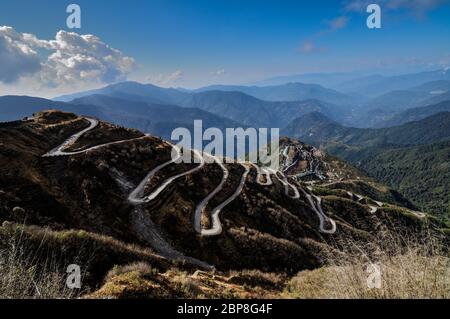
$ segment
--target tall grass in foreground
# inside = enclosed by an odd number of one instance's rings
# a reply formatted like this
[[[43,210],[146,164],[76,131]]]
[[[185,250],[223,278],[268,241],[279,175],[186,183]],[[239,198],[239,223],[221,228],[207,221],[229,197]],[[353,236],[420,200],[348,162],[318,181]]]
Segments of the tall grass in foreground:
[[[17,231],[7,242],[3,242],[0,248],[0,299],[51,299],[72,298],[77,297],[74,291],[66,288],[66,275],[63,268],[59,265],[58,258],[50,253],[47,256],[43,262],[42,257],[42,252],[33,251],[27,247],[24,241],[22,241],[21,233]]]
[[[363,245],[357,242],[347,241],[345,245],[346,249],[344,253],[328,252],[324,255],[324,260],[328,266],[316,270],[301,272],[288,283],[283,296],[287,298],[332,299],[431,299],[450,298],[450,260],[447,246],[442,239],[430,234],[421,239],[405,239],[400,236],[384,234],[383,238],[379,238],[373,243]],[[380,287],[374,287],[374,279],[377,273],[372,265],[379,268]]]

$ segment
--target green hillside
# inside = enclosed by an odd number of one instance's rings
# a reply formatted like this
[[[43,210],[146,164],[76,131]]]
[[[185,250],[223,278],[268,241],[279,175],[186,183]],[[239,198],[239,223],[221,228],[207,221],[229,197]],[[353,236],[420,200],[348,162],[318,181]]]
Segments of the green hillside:
[[[372,176],[398,190],[418,207],[425,211],[431,211],[450,220],[450,141],[429,145],[403,148],[384,151],[373,157],[366,159],[361,163],[361,167],[368,171]]]

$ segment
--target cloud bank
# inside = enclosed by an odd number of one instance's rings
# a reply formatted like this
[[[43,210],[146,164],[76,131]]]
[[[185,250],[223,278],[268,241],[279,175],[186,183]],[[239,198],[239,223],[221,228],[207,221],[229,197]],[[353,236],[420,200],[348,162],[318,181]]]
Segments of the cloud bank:
[[[11,84],[25,78],[32,78],[38,85],[49,87],[77,87],[83,83],[102,84],[116,82],[126,79],[127,75],[135,69],[135,62],[133,58],[126,56],[118,50],[113,48],[94,35],[81,35],[72,32],[60,31],[56,34],[55,39],[47,40],[38,39],[34,34],[21,33],[8,26],[1,26],[0,31],[0,83]]]
[[[32,47],[26,44],[28,41],[28,35],[18,33],[10,27],[4,27],[0,27],[0,82],[8,84],[16,82],[20,77],[31,75],[41,70],[41,66],[40,59],[36,51],[32,49]]]

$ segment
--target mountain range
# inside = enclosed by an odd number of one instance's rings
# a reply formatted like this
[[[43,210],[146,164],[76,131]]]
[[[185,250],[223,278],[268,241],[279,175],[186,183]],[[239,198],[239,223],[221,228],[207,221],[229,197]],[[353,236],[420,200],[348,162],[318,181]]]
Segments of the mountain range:
[[[323,148],[331,154],[352,162],[377,178],[380,176],[373,164],[367,164],[369,159],[376,158],[380,161],[379,168],[385,167],[380,159],[387,159],[383,152],[415,152],[414,147],[430,145],[432,151],[441,146],[446,149],[444,144],[449,138],[450,84],[448,70],[437,71],[395,76],[381,76],[375,75],[364,77],[353,74],[313,74],[288,78],[279,78],[263,86],[241,86],[219,85],[192,90],[165,88],[134,82],[117,83],[103,88],[47,100],[38,98],[9,96],[0,98],[0,121],[9,121],[29,116],[33,113],[47,109],[61,110],[94,117],[123,126],[140,130],[170,140],[173,128],[184,127],[192,130],[194,120],[203,120],[203,127],[216,127],[222,130],[229,127],[279,127],[283,135],[296,138]],[[332,89],[326,88],[320,84],[283,82],[283,81],[302,80],[328,81]],[[416,203],[421,203],[421,208],[428,209],[424,201],[415,195],[407,198]],[[399,183],[380,177],[386,183],[399,190]],[[410,176],[419,176],[420,172],[411,169]],[[443,200],[438,212],[446,211]],[[449,195],[442,189],[439,193],[442,198]],[[441,162],[445,157],[436,156]],[[369,88],[377,88],[368,94]],[[427,197],[423,194],[418,194],[422,199]],[[404,193],[411,193],[403,187]],[[342,93],[335,89],[339,86]]]
[[[350,96],[331,89],[329,89],[317,84],[306,84],[298,82],[293,83],[289,83],[273,86],[236,86],[218,85],[208,86],[194,91],[197,92],[213,91],[236,92],[241,92],[259,99],[269,101],[297,101],[313,99],[320,100],[324,102],[342,105],[352,106],[356,103],[355,99]]]
[[[45,99],[30,97],[8,96],[0,97],[0,121],[8,121],[17,120],[43,110],[60,110],[98,118],[120,125],[141,130],[170,140],[173,129],[180,127],[184,127],[192,130],[194,120],[202,120],[205,127],[216,127],[223,129],[230,127],[241,127],[243,125],[228,119],[199,109],[175,106],[171,105],[149,104],[142,102],[117,98],[101,95],[92,95],[73,100],[71,103],[53,101]]]
[[[427,82],[444,81],[450,81],[450,72],[448,68],[431,71],[424,72],[398,75],[393,76],[373,75],[358,77],[349,81],[340,83],[339,85],[332,87],[337,90],[346,93],[353,93],[368,97],[369,98],[373,98],[389,92],[403,90],[422,85]]]

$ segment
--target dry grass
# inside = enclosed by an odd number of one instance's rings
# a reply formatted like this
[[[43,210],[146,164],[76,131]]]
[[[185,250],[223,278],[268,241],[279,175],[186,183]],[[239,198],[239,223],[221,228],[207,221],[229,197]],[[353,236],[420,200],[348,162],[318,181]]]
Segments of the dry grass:
[[[114,266],[112,270],[109,271],[105,279],[105,281],[109,281],[110,280],[114,277],[124,274],[132,272],[136,272],[145,277],[150,276],[148,277],[155,276],[159,273],[158,269],[153,268],[152,266],[147,263],[143,262],[136,262],[131,264],[122,266],[117,266],[119,265]]]
[[[177,288],[180,292],[182,294],[187,298],[194,299],[199,298],[203,298],[202,293],[202,291],[200,287],[200,283],[185,272],[181,272],[175,276],[173,280]]]
[[[6,242],[3,243],[0,249],[0,299],[52,299],[56,298],[60,299],[75,298],[79,295],[79,290],[72,290],[67,288],[66,283],[66,275],[63,270],[57,259],[50,256],[41,264],[42,259],[36,257],[36,252],[26,247],[22,241],[21,233],[18,233]]]
[[[391,234],[388,236],[384,235],[378,242],[363,246],[359,243],[351,242],[347,243],[348,252],[339,254],[329,252],[324,258],[328,266],[316,270],[301,272],[288,283],[283,296],[288,298],[326,299],[450,299],[450,260],[446,245],[434,235],[429,234],[425,240],[410,239],[406,240]],[[380,270],[378,285],[376,279],[377,272],[373,265]]]
[[[107,273],[113,269],[114,265],[118,265],[114,271],[121,272],[128,272],[132,270],[138,270],[146,275],[154,269],[167,269],[170,263],[150,250],[121,242],[109,237],[77,230],[63,231],[54,231],[34,226],[26,226],[5,222],[0,228],[0,298],[71,298],[88,293],[102,284]],[[69,264],[80,265],[82,273],[82,290],[76,296],[73,291],[65,291],[67,275],[66,270]],[[121,267],[120,265],[130,265]]]

